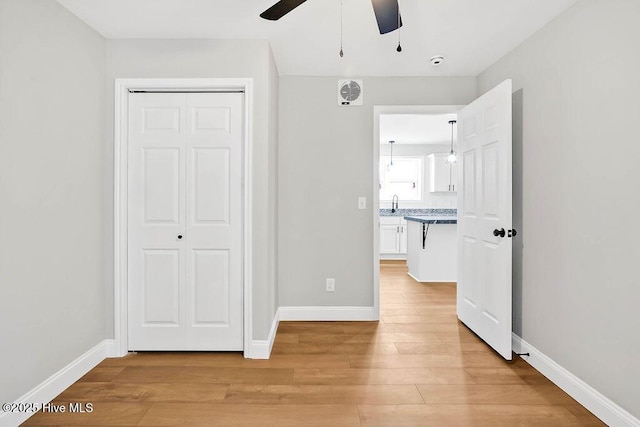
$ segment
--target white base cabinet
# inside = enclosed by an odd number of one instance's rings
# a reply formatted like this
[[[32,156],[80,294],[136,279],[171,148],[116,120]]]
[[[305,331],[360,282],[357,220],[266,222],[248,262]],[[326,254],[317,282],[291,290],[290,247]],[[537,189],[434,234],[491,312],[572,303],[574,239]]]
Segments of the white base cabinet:
[[[381,259],[404,259],[407,252],[407,221],[400,217],[380,217],[379,220],[379,250]]]

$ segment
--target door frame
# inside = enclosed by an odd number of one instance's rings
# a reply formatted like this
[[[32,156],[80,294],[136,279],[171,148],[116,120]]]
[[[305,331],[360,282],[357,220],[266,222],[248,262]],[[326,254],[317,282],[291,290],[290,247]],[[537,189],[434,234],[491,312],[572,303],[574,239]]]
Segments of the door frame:
[[[380,115],[389,114],[419,114],[432,115],[456,113],[466,105],[382,105],[380,106],[374,106],[373,117],[374,122],[373,137],[373,181],[372,210],[373,246],[373,290],[374,320],[380,320],[380,277],[379,230],[379,211],[380,207],[379,192],[379,168],[380,146]]]
[[[242,160],[243,176],[241,201],[243,213],[242,236],[243,336],[243,351],[245,358],[251,357],[252,327],[252,244],[250,236],[252,235],[252,146],[253,78],[231,78],[153,79],[138,78],[134,79],[115,79],[114,132],[114,165],[113,174],[114,204],[114,234],[113,239],[114,271],[114,318],[115,350],[116,356],[121,357],[128,353],[128,282],[127,277],[128,241],[127,237],[128,233],[127,215],[128,209],[127,179],[128,161],[128,100],[129,92],[135,90],[146,91],[244,91],[244,134],[242,144],[243,156]]]

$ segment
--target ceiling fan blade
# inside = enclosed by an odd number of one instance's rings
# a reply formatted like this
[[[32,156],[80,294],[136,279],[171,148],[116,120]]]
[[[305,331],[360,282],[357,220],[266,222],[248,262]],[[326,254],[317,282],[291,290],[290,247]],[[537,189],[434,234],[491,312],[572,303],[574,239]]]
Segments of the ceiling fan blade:
[[[399,18],[399,9],[398,0],[372,0],[374,11],[379,28],[380,34],[385,34],[393,31],[402,26],[402,21],[400,16]]]
[[[268,20],[274,20],[274,21],[279,19],[306,1],[307,0],[280,0],[268,9],[259,15],[261,17]]]

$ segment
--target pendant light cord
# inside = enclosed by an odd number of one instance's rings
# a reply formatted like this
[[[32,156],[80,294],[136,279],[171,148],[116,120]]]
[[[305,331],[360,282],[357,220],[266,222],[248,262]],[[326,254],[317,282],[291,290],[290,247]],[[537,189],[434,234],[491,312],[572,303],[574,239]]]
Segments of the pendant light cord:
[[[397,17],[397,21],[398,41],[398,45],[396,50],[397,52],[401,52],[402,50],[401,43],[401,39],[400,20],[401,22],[399,6],[398,4]]]
[[[400,46],[401,39],[400,22],[400,17],[399,4],[398,7],[397,17],[398,33],[398,45]]]
[[[341,0],[340,19],[340,47],[339,56],[343,58],[343,8],[344,0]]]

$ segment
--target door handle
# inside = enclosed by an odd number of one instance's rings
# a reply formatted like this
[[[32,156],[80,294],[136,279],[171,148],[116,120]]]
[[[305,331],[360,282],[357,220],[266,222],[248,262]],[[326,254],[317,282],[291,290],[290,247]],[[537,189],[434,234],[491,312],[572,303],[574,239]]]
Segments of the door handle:
[[[501,230],[495,229],[494,228],[493,234],[495,237],[499,237],[504,238],[506,233],[504,228],[499,229]]]
[[[179,240],[180,240],[184,237],[182,235],[178,235],[177,238]]]
[[[517,230],[515,229],[511,229],[509,230],[508,231],[508,235],[506,235],[510,238],[515,237],[517,234]]]

